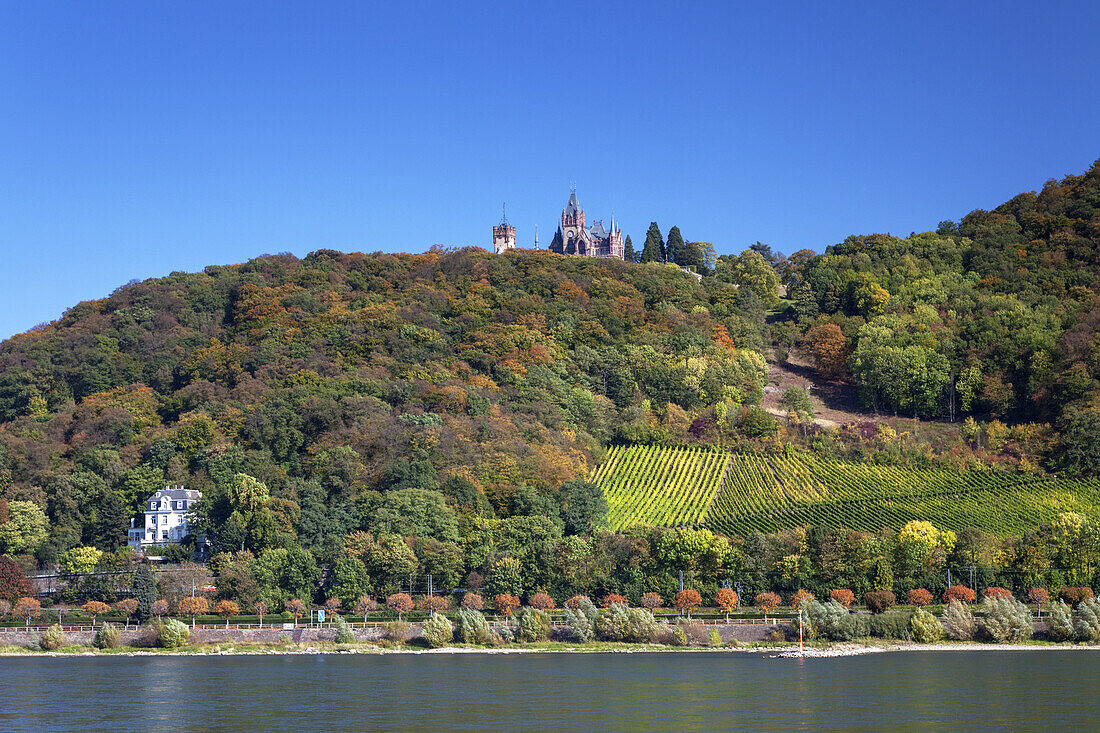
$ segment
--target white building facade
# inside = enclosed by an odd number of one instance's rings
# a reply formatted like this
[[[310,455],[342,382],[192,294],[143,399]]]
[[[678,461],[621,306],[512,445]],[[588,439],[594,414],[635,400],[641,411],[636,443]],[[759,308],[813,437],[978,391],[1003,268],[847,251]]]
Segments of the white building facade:
[[[189,516],[195,503],[203,497],[200,491],[184,489],[182,485],[169,486],[151,495],[145,503],[144,527],[135,527],[133,519],[128,534],[128,545],[140,552],[153,547],[179,543],[190,533]]]

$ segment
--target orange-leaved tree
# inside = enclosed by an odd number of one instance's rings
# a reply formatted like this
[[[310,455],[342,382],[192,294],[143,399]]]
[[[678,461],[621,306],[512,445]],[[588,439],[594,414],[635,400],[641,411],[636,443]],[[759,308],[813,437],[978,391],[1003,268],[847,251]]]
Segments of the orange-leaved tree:
[[[756,595],[754,599],[754,605],[763,611],[765,620],[769,611],[773,611],[779,607],[781,603],[781,599],[778,594],[771,592],[763,592]]]
[[[180,613],[191,616],[192,625],[193,629],[195,625],[195,616],[209,613],[209,604],[206,598],[201,596],[185,597],[180,600],[177,605]]]
[[[675,598],[675,606],[681,614],[686,613],[689,619],[692,611],[701,605],[702,600],[701,596],[696,589],[685,589],[678,592]]]
[[[556,608],[556,604],[550,595],[544,591],[540,591],[529,597],[528,606],[541,610],[546,611],[552,610]]]
[[[341,602],[339,598],[333,597],[327,599],[323,605],[326,610],[332,615],[334,615],[341,609]]]
[[[609,593],[602,597],[600,602],[600,606],[605,609],[617,604],[619,605],[628,606],[628,600],[620,594],[616,593]]]
[[[931,592],[923,588],[916,588],[907,592],[907,600],[908,604],[922,607],[930,604],[934,600]]]
[[[1036,604],[1040,606],[1049,601],[1049,593],[1046,588],[1036,587],[1029,588],[1028,596],[1029,602]]]
[[[510,617],[520,605],[520,599],[515,595],[503,593],[505,594],[497,594],[494,599],[494,605],[498,613],[506,617]]]
[[[389,595],[386,600],[387,606],[397,612],[400,621],[404,613],[411,611],[413,608],[413,602],[411,597],[407,593],[400,592]]]
[[[825,375],[836,376],[843,374],[847,360],[847,342],[840,327],[834,323],[818,324],[809,329],[804,336],[802,342],[803,348],[810,353],[816,368]]]
[[[139,605],[137,600],[133,598],[126,598],[115,603],[114,607],[116,611],[124,614],[126,618],[125,625],[128,630],[129,618],[137,612]]]
[[[847,608],[853,604],[855,600],[855,594],[849,589],[843,588],[841,589],[832,589],[830,592],[831,599],[835,601],[845,608]]]
[[[218,615],[226,619],[226,629],[229,629],[229,621],[231,617],[236,616],[240,614],[240,608],[238,604],[230,600],[219,600],[214,607],[214,612]]]
[[[946,604],[952,600],[956,600],[962,603],[972,603],[976,598],[975,592],[969,587],[962,585],[954,585],[945,590],[942,596],[942,601]]]
[[[421,597],[419,604],[421,610],[428,611],[430,615],[434,616],[437,611],[444,611],[450,609],[450,601],[448,597],[433,595]]]
[[[108,604],[95,600],[84,603],[82,609],[86,615],[92,616],[92,625],[95,626],[96,617],[100,614],[110,612],[110,607]]]
[[[159,599],[150,605],[150,613],[157,618],[158,622],[160,621],[162,617],[168,614],[169,610],[169,605],[167,600],[163,599]]]
[[[987,586],[982,592],[983,598],[1002,599],[1010,599],[1013,597],[1011,591],[1005,588],[996,586]]]
[[[29,626],[29,619],[38,617],[41,612],[41,604],[36,599],[28,597],[22,597],[17,600],[15,605],[11,611],[11,615],[17,618],[25,618],[25,626]]]
[[[651,613],[652,613],[663,604],[663,600],[659,594],[651,591],[643,594],[640,599],[642,607],[646,608]]]
[[[306,611],[305,603],[299,599],[293,599],[285,603],[285,610],[291,614],[295,625],[298,619],[304,615]]]
[[[571,597],[564,602],[565,606],[573,611],[577,611],[582,600],[590,600],[587,595],[579,594]]]
[[[481,611],[484,607],[484,600],[480,594],[472,592],[468,592],[464,594],[461,604],[461,607],[465,609],[476,610]]]
[[[715,598],[715,602],[725,613],[727,623],[729,619],[729,614],[738,604],[738,594],[730,588],[720,588],[717,592]]]
[[[808,603],[810,601],[816,600],[814,594],[808,591],[800,589],[791,596],[789,603],[792,608],[801,608],[804,603]]]

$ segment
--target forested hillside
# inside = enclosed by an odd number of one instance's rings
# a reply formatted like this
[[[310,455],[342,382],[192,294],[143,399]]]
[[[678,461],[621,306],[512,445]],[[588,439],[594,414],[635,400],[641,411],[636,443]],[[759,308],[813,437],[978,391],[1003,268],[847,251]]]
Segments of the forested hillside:
[[[989,421],[1053,423],[1062,435],[1051,464],[1062,470],[1094,472],[1100,469],[1100,296],[1100,160],[1083,175],[1048,181],[1039,193],[1024,193],[991,211],[975,210],[958,222],[943,221],[937,230],[901,238],[884,235],[852,236],[792,270],[788,278],[801,343],[821,371],[852,379],[866,407],[928,417],[971,416]],[[971,424],[969,440],[978,441],[976,428]]]
[[[470,249],[417,255],[314,253],[302,260],[282,255],[127,285],[103,300],[81,303],[59,320],[4,342],[0,354],[0,497],[31,501],[48,510],[51,534],[39,552],[45,559],[81,542],[110,550],[124,542],[127,523],[145,497],[171,480],[205,492],[204,520],[218,546],[260,548],[276,532],[294,536],[307,547],[331,556],[346,532],[407,527],[406,511],[445,502],[481,516],[559,515],[561,483],[583,478],[608,441],[688,440],[692,417],[721,406],[727,411],[758,399],[766,371],[761,354],[736,344],[760,342],[759,328],[740,314],[736,287],[706,286],[673,265],[641,265],[521,251],[501,257]],[[227,490],[238,472],[260,480],[272,497],[263,526],[242,529]]]

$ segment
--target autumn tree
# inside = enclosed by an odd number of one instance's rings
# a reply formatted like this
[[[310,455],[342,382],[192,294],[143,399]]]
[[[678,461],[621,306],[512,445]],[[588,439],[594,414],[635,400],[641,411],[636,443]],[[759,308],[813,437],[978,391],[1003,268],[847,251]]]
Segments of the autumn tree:
[[[150,606],[150,614],[156,617],[158,621],[169,612],[169,605],[167,601],[163,599],[160,599],[153,602]]]
[[[715,597],[715,602],[725,613],[727,623],[729,620],[729,614],[738,604],[738,594],[732,589],[723,587],[718,590]]]
[[[231,617],[236,616],[240,614],[240,606],[235,602],[227,599],[218,601],[214,607],[215,614],[226,619],[226,629],[229,629],[229,621]]]
[[[461,607],[465,609],[476,610],[481,611],[484,607],[484,602],[482,597],[479,593],[467,592],[463,596]]]
[[[811,327],[803,337],[802,345],[809,353],[818,371],[827,376],[840,376],[844,374],[847,357],[847,343],[839,326],[833,323],[826,323]]]
[[[769,611],[773,611],[779,607],[781,603],[781,598],[775,592],[763,592],[756,595],[754,599],[754,605],[763,611],[765,620]]]
[[[627,598],[617,593],[608,593],[600,599],[600,606],[606,609],[616,604],[625,606],[629,605]]]
[[[830,590],[830,598],[838,603],[845,608],[847,608],[855,602],[855,594],[849,589],[844,588],[840,589],[834,589]]]
[[[908,604],[921,607],[928,605],[933,601],[933,595],[926,589],[920,588],[908,590],[907,599]]]
[[[789,605],[793,608],[801,608],[804,603],[815,600],[814,594],[803,589],[800,589],[790,596]]]
[[[184,615],[190,615],[192,623],[190,627],[195,628],[195,620],[197,615],[203,615],[209,612],[209,603],[205,597],[201,596],[195,596],[193,597],[186,597],[180,600],[177,605],[180,613]]]
[[[414,608],[412,599],[407,593],[400,592],[389,595],[386,600],[386,605],[399,614],[399,621],[404,614],[412,610]]]
[[[82,609],[86,615],[92,616],[92,625],[95,626],[96,617],[100,614],[109,612],[111,610],[109,605],[100,601],[92,600],[83,604]]]
[[[494,599],[494,606],[499,613],[506,617],[510,617],[520,605],[520,600],[516,595],[506,594],[497,594]]]
[[[253,604],[252,610],[259,617],[259,628],[262,628],[264,617],[268,611],[268,605],[263,601],[258,601]]]
[[[23,597],[18,599],[11,611],[11,615],[17,618],[25,618],[25,626],[29,626],[29,622],[31,618],[37,618],[41,612],[41,604],[36,599],[28,597]]]
[[[652,613],[663,604],[663,600],[658,593],[650,591],[643,594],[641,598],[641,606]]]
[[[976,594],[971,588],[961,585],[954,585],[945,590],[942,596],[942,601],[946,604],[953,600],[957,600],[961,603],[970,603],[974,602],[976,598]]]
[[[30,595],[33,591],[33,587],[17,563],[6,557],[0,557],[0,598],[13,603],[19,598]]]
[[[305,603],[299,599],[293,599],[285,603],[285,611],[289,612],[294,620],[294,624],[296,625],[298,619],[304,615],[306,611]]]
[[[556,608],[556,604],[550,595],[543,590],[534,594],[529,598],[528,605],[534,608],[541,610],[548,611]]]
[[[419,606],[421,610],[426,611],[432,616],[437,612],[448,610],[450,607],[450,601],[447,597],[435,595],[429,595],[420,599]]]
[[[129,619],[132,616],[138,611],[138,603],[136,599],[132,598],[127,598],[120,600],[114,604],[114,609],[119,612],[125,615],[125,628],[128,629]]]
[[[701,605],[702,599],[698,591],[694,589],[685,589],[678,592],[675,598],[675,606],[681,614],[686,614],[690,620],[692,611]]]
[[[324,602],[323,606],[329,614],[334,615],[340,610],[342,603],[340,599],[335,597],[330,597]]]

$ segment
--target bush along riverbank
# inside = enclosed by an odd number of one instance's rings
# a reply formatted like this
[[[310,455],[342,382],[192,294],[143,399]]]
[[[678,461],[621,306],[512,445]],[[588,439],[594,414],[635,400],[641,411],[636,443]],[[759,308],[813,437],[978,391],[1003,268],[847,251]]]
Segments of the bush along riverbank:
[[[816,656],[858,653],[870,650],[957,646],[999,648],[1009,645],[1064,647],[1100,644],[1100,600],[1086,599],[1073,608],[1061,600],[1051,605],[1045,621],[1036,621],[1027,605],[1008,597],[988,597],[975,606],[952,598],[939,616],[921,607],[886,607],[877,612],[852,611],[833,598],[824,603],[809,597],[801,605],[801,621],[787,619],[769,624],[704,623],[686,616],[672,621],[657,619],[650,610],[614,603],[602,609],[583,596],[552,617],[548,610],[527,606],[505,616],[491,619],[475,608],[433,613],[419,624],[400,620],[372,625],[351,625],[338,614],[333,623],[309,625],[276,625],[265,628],[199,628],[174,618],[159,619],[126,630],[108,622],[94,628],[53,626],[5,631],[0,637],[0,654],[62,653],[67,654],[172,653],[289,653],[427,651],[621,651],[790,648],[802,639]]]

